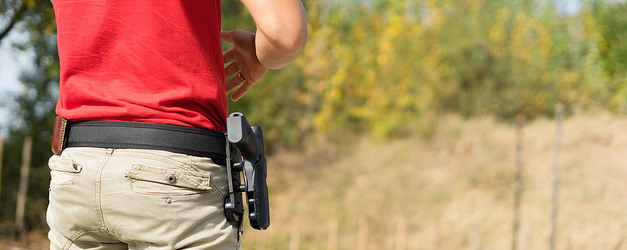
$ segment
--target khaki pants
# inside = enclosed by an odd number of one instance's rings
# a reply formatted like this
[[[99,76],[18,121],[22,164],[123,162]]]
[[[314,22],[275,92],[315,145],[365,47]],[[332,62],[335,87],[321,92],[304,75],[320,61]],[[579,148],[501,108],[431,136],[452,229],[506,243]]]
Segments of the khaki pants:
[[[59,156],[52,156],[49,161],[51,172],[51,179],[49,196],[50,202],[47,212],[47,222],[50,227],[49,236],[51,249],[238,249],[240,243],[238,228],[230,224],[224,216],[223,205],[224,198],[228,193],[226,170],[223,166],[216,165],[210,158],[206,158],[153,150],[86,148],[68,148]]]

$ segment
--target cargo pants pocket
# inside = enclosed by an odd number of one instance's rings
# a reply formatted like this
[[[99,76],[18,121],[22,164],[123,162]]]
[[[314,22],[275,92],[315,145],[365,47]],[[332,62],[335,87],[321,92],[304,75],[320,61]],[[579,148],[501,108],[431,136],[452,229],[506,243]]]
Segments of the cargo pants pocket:
[[[131,188],[134,192],[142,194],[163,196],[164,195],[170,196],[198,194],[207,191],[212,190],[211,183],[211,173],[198,172],[187,170],[146,166],[141,164],[134,164],[126,174],[126,178],[131,181]]]
[[[51,178],[50,185],[69,185],[73,184],[76,177],[82,170],[82,166],[74,163],[72,159],[66,158],[60,157],[62,156],[53,155],[49,160],[48,166],[49,164]]]

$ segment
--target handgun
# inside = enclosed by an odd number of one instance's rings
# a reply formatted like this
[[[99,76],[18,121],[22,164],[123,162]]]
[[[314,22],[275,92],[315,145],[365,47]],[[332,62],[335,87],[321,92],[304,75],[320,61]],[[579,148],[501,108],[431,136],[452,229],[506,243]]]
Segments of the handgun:
[[[267,176],[267,170],[263,139],[263,132],[260,126],[251,126],[242,113],[237,112],[231,114],[227,119],[227,147],[226,152],[227,156],[226,163],[229,186],[229,195],[226,197],[224,207],[225,215],[230,222],[241,223],[243,212],[242,193],[246,193],[246,202],[248,209],[248,216],[251,227],[258,230],[264,230],[268,228],[270,223],[268,192],[267,184],[266,180]]]

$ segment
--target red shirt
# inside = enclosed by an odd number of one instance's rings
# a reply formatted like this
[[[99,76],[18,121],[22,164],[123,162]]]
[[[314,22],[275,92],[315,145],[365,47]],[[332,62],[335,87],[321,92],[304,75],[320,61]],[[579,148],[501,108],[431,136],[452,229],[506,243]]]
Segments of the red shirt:
[[[228,110],[225,89],[224,66],[220,42],[221,13],[220,0],[138,0],[128,1],[82,0],[78,1],[62,0],[53,0],[56,17],[58,46],[61,67],[60,82],[60,95],[56,109],[57,114],[70,120],[99,120],[161,123],[203,128],[219,131],[225,130],[225,122]]]

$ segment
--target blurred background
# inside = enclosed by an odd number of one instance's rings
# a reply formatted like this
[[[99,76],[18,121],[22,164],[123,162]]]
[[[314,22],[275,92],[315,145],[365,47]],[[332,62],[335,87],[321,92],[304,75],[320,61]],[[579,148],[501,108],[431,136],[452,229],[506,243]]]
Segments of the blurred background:
[[[230,105],[230,112],[243,111],[251,123],[263,126],[269,155],[268,174],[272,222],[268,231],[245,230],[244,249],[627,249],[627,201],[625,193],[627,137],[627,2],[604,0],[303,0],[309,15],[309,41],[303,54],[289,67],[272,72],[243,99]],[[58,89],[59,69],[53,8],[48,0],[0,0],[0,245],[12,249],[47,249],[45,216],[49,177],[50,137]],[[239,28],[254,31],[256,25],[238,0],[223,0],[223,30]],[[20,176],[27,175],[27,181],[20,190]],[[28,165],[30,170],[23,175],[23,166]]]

